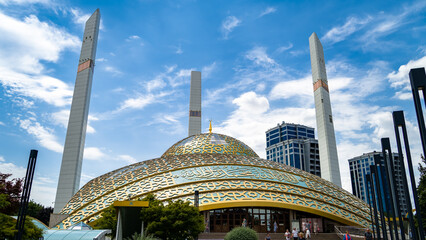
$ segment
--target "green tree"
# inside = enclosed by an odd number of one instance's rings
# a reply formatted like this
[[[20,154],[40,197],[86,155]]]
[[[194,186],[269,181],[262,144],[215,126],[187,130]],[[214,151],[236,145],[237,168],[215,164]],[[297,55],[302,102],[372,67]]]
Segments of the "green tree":
[[[16,215],[18,211],[20,202],[19,203],[22,190],[22,179],[17,179],[7,180],[12,174],[6,174],[0,173],[0,239],[13,239],[17,231],[16,229],[16,220],[8,215]],[[36,225],[32,223],[31,219],[28,216],[25,220],[24,227],[23,239],[37,239],[41,238],[43,234],[43,230],[38,228]]]
[[[174,202],[170,201],[165,207],[160,200],[155,199],[154,195],[151,194],[141,200],[149,201],[150,203],[149,207],[141,209],[141,218],[146,224],[146,231],[156,237],[163,239],[177,239],[175,240],[193,239],[199,235],[204,229],[203,217],[200,215],[199,210],[195,207],[190,205],[190,203],[179,200]]]
[[[419,199],[419,204],[421,209],[421,213],[422,217],[423,225],[426,231],[426,165],[424,166],[421,164],[419,164],[419,168],[418,169],[420,173],[420,180],[419,184],[417,188]],[[424,157],[422,156],[422,161],[425,165],[426,163],[426,161]]]
[[[114,238],[116,234],[117,216],[116,210],[113,205],[110,205],[109,207],[105,209],[102,213],[102,217],[90,224],[94,229],[111,229],[112,231],[111,235],[112,235]]]
[[[138,233],[134,233],[131,237],[124,239],[127,240],[160,240],[156,238],[152,236],[154,235],[147,235],[147,233],[145,230],[144,233],[142,235]]]
[[[225,240],[258,240],[258,237],[256,231],[246,227],[238,227],[231,230],[231,231],[227,233],[224,239]]]
[[[49,224],[50,215],[53,211],[53,208],[44,206],[31,200],[28,204],[27,215],[37,219],[47,225]]]
[[[13,218],[4,214],[0,213],[0,239],[13,239],[17,231],[15,228],[16,226],[16,219]],[[25,220],[24,227],[23,239],[38,239],[42,237],[43,235],[43,230],[39,228],[32,223],[31,219],[27,217]]]

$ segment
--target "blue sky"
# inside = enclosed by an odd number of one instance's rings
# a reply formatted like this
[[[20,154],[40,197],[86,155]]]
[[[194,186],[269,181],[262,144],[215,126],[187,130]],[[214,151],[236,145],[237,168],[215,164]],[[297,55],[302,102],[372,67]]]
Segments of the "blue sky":
[[[283,121],[316,127],[308,37],[315,31],[320,38],[324,48],[336,134],[343,187],[351,192],[347,159],[380,148],[380,137],[389,137],[396,151],[391,114],[395,110],[405,110],[414,163],[418,164],[421,150],[414,109],[410,91],[408,73],[410,68],[426,66],[426,1],[315,1],[68,1],[42,0],[0,0],[0,171],[13,173],[17,177],[24,177],[30,149],[39,149],[39,154],[31,198],[45,205],[52,205],[55,195],[72,94],[75,80],[84,22],[99,7],[101,14],[101,28],[99,37],[81,184],[104,173],[129,164],[161,156],[169,147],[187,135],[190,70],[202,71],[202,122],[204,131],[208,130],[208,120],[212,120],[214,132],[230,135],[250,145],[261,157],[265,157],[265,131]]]

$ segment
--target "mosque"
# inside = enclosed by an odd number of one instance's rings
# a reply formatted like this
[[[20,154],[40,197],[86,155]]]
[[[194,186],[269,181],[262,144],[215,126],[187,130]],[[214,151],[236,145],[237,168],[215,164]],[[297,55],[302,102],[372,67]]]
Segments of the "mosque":
[[[283,164],[260,158],[249,146],[230,136],[212,132],[211,127],[208,133],[201,133],[201,73],[194,71],[191,75],[191,87],[189,115],[189,136],[176,143],[158,158],[139,162],[110,172],[93,179],[76,192],[65,192],[76,188],[75,184],[71,187],[64,186],[71,181],[60,179],[68,173],[79,182],[80,168],[71,169],[70,165],[75,166],[81,165],[82,150],[71,147],[67,148],[68,139],[66,140],[55,208],[55,214],[63,217],[54,225],[61,230],[79,223],[90,223],[100,218],[103,210],[118,200],[136,200],[152,193],[161,201],[180,200],[194,202],[195,190],[199,192],[199,209],[204,217],[207,232],[228,232],[233,228],[245,224],[258,232],[272,231],[275,226],[278,232],[283,232],[287,229],[297,228],[302,230],[308,226],[315,231],[324,232],[334,232],[334,226],[346,225],[350,226],[367,227],[371,226],[369,207],[366,203],[340,187],[340,176],[337,184],[304,171]],[[98,28],[100,16],[98,9],[87,22],[85,35],[74,96],[82,96],[77,87],[80,78],[91,83],[93,72]],[[74,107],[74,98],[67,135],[80,134],[70,139],[84,139],[76,145],[84,146],[85,125],[87,120],[77,124],[71,121],[76,114],[88,113],[88,101],[80,101],[83,107]],[[327,95],[325,79],[318,88]],[[79,127],[83,126],[83,132],[76,128],[72,129],[71,123]],[[79,163],[66,165],[68,162]],[[92,53],[86,54],[88,48]],[[74,154],[77,158],[68,157]],[[92,44],[86,48],[84,44]],[[70,153],[66,156],[68,149]]]
[[[75,194],[61,212],[69,216],[59,224],[58,228],[66,228],[79,222],[92,222],[100,217],[102,211],[117,200],[138,199],[149,193],[155,194],[162,201],[181,199],[185,201],[194,202],[194,191],[199,190],[199,208],[204,216],[207,232],[226,232],[236,226],[241,226],[245,217],[248,225],[258,232],[271,231],[275,222],[278,226],[278,231],[282,232],[293,227],[303,229],[306,222],[310,222],[312,227],[322,232],[334,231],[334,225],[347,225],[365,227],[369,225],[370,218],[368,205],[348,192],[321,178],[296,168],[260,158],[252,149],[242,142],[229,136],[210,132],[188,137],[171,146],[161,157],[137,163],[109,172],[90,181]]]

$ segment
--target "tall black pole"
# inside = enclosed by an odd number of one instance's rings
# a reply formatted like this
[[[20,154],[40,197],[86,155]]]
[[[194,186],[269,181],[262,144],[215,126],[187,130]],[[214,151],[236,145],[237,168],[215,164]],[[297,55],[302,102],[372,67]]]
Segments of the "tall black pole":
[[[411,69],[409,74],[411,83],[413,96],[419,128],[424,156],[426,156],[426,129],[423,114],[421,103],[420,104],[419,90],[422,90],[424,100],[426,105],[426,74],[424,68],[418,68],[414,69]],[[423,225],[421,213],[421,208],[419,204],[419,201],[413,173],[412,164],[409,165],[410,174],[410,178],[412,186],[413,193],[416,210],[416,216],[419,228],[419,234],[421,239],[425,239],[425,235]],[[411,161],[411,159],[408,160]]]
[[[37,157],[38,151],[36,150],[31,150],[29,158],[28,165],[25,178],[24,185],[21,198],[16,227],[17,232],[15,236],[15,239],[20,240],[22,239],[23,234],[26,215],[32,184]]]
[[[385,167],[385,172],[387,176],[387,181],[389,192],[390,200],[390,204],[389,209],[392,214],[393,220],[393,224],[394,224],[393,228],[396,240],[399,240],[398,231],[398,226],[396,218],[397,207],[395,202],[398,202],[398,197],[397,199],[395,195],[397,194],[396,187],[394,187],[395,179],[394,172],[393,172],[390,164],[393,160],[391,149],[390,141],[389,138],[382,138],[381,141],[383,158]]]
[[[402,179],[404,190],[405,200],[407,204],[409,221],[410,223],[410,227],[412,234],[414,240],[418,240],[418,236],[414,222],[414,217],[413,217],[411,201],[409,193],[408,181],[407,178],[403,158],[401,140],[399,131],[399,127],[403,128],[402,129],[404,139],[404,143],[407,141],[408,144],[408,139],[406,140],[406,131],[405,120],[403,111],[394,111],[393,114],[394,129],[396,136],[398,152],[399,157],[400,161],[399,160],[402,175]],[[411,159],[410,148],[405,144],[406,156]]]
[[[370,212],[371,227],[373,234],[373,239],[375,239],[376,238],[374,225],[375,225],[374,219],[373,218],[373,214],[372,203],[370,191],[370,186],[369,182],[370,174],[366,174],[365,178],[366,178],[366,189],[367,196]]]
[[[370,167],[370,171],[369,178],[367,178],[367,180],[369,183],[371,187],[371,193],[373,205],[375,218],[375,222],[377,235],[377,239],[379,240],[381,239],[380,232],[380,225],[378,215],[378,211],[376,201],[376,196],[374,184],[373,176],[371,173],[371,165]]]
[[[397,216],[399,221],[398,221],[400,229],[401,237],[402,240],[405,240],[404,227],[400,203],[399,199],[402,198],[399,191],[398,186],[396,179],[396,172],[395,159],[391,150],[391,146],[390,143],[389,138],[387,138],[386,143],[386,147],[388,150],[389,154],[387,160],[387,167],[388,165],[390,171],[387,171],[392,175],[391,190],[395,195],[394,200],[395,210],[396,214],[393,216],[396,218]],[[402,159],[398,158],[398,162],[402,161]],[[395,218],[395,223],[396,223],[396,219]]]
[[[383,201],[382,203],[383,198],[381,192],[381,188],[379,178],[379,174],[380,176],[378,169],[376,165],[371,165],[370,168],[371,176],[373,177],[376,188],[377,202],[378,202],[380,215],[382,229],[383,237],[384,240],[387,240],[387,231],[385,217],[383,205]],[[376,156],[375,154],[374,158],[380,158],[380,156]]]

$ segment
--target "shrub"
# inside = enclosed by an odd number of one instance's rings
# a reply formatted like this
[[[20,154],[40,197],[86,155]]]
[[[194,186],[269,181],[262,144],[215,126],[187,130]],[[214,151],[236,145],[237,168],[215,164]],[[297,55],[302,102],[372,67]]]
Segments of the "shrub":
[[[225,240],[258,240],[258,239],[256,231],[246,227],[238,227],[231,230],[231,231],[227,233],[224,239]]]
[[[154,237],[152,236],[154,235],[147,235],[146,231],[144,231],[143,235],[136,233],[134,233],[131,237],[124,239],[127,240],[160,240]]]

